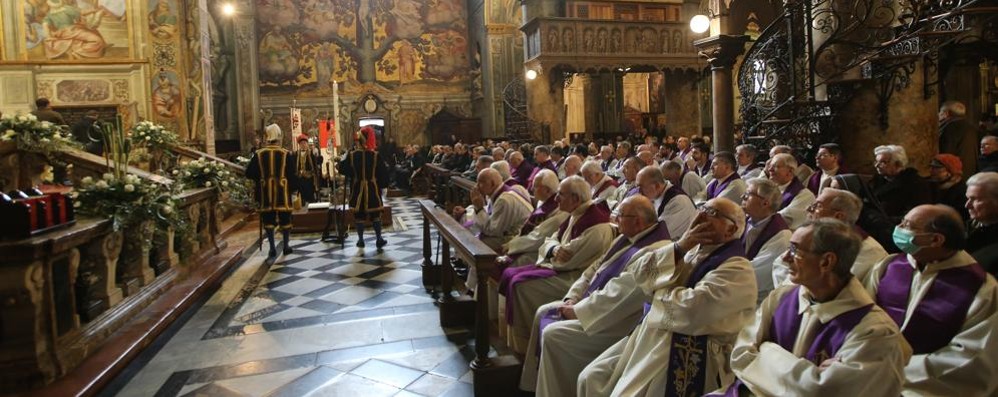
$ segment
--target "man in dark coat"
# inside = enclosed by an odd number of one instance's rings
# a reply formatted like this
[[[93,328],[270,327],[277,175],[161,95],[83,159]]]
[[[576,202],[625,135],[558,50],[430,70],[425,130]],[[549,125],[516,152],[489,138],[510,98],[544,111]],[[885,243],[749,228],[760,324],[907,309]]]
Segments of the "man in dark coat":
[[[979,172],[998,172],[998,137],[991,135],[987,135],[980,140],[980,156],[978,160]]]
[[[918,174],[917,170],[908,166],[908,162],[906,152],[903,147],[896,145],[883,145],[875,148],[875,167],[878,174],[870,181],[870,188],[875,197],[882,203],[885,213],[894,224],[899,224],[903,217],[914,207],[923,204],[931,203],[931,189],[927,181]]]
[[[289,244],[290,240],[292,201],[295,179],[297,175],[294,157],[290,152],[280,146],[282,135],[280,128],[275,124],[270,124],[265,130],[267,145],[254,153],[246,169],[246,177],[256,182],[257,189],[258,209],[260,213],[260,220],[266,232],[270,250],[268,256],[268,261],[277,258],[275,243],[275,230],[282,231],[284,244],[283,254],[288,255],[293,252]]]
[[[965,172],[972,175],[978,168],[976,163],[978,150],[976,145],[978,137],[976,128],[964,118],[966,111],[965,105],[957,101],[946,101],[941,107],[939,113],[939,153],[948,153],[958,156],[961,160]]]
[[[40,121],[47,121],[57,125],[65,125],[66,123],[61,114],[50,108],[50,101],[46,98],[39,98],[35,101],[36,105],[36,110],[31,112]]]
[[[370,221],[376,234],[376,245],[379,251],[388,243],[382,236],[381,212],[384,207],[381,194],[381,188],[387,186],[388,180],[388,173],[386,162],[371,148],[375,145],[367,143],[374,139],[374,130],[366,126],[355,135],[356,148],[338,165],[339,171],[348,179],[351,190],[350,206],[354,214],[355,224],[358,234],[357,247],[363,248],[365,244],[363,238],[364,220]]]
[[[71,128],[71,133],[76,141],[82,143],[85,151],[100,156],[104,154],[104,136],[98,118],[97,111],[89,110],[82,119],[74,124]]]
[[[399,165],[396,166],[395,179],[395,185],[407,195],[411,190],[411,176],[427,162],[416,145],[405,149],[406,155]]]
[[[972,176],[967,182],[966,207],[970,215],[966,251],[971,254],[986,271],[998,277],[998,173],[990,172],[984,172]]]

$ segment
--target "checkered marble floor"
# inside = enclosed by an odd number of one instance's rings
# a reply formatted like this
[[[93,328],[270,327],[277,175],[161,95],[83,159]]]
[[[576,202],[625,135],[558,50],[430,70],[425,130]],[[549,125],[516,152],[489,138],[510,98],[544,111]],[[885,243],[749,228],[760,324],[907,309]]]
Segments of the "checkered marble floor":
[[[383,253],[375,252],[373,231],[366,231],[367,249],[356,248],[356,234],[351,235],[343,246],[321,242],[316,236],[293,238],[294,254],[279,257],[272,265],[264,261],[264,253],[258,253],[234,270],[218,291],[162,340],[101,394],[109,396],[415,396],[472,396],[471,375],[467,366],[473,358],[473,337],[468,329],[446,329],[439,326],[438,309],[421,284],[422,243],[422,219],[416,199],[394,198],[389,199],[395,218],[395,231],[386,234],[389,244]]]

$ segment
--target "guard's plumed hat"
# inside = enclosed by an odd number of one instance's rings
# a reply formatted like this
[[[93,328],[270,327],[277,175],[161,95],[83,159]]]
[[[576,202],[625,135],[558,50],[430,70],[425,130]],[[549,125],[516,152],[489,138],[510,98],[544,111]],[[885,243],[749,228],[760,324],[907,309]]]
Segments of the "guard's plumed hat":
[[[266,141],[270,142],[281,141],[282,132],[280,128],[277,124],[269,124],[265,129],[265,135]]]

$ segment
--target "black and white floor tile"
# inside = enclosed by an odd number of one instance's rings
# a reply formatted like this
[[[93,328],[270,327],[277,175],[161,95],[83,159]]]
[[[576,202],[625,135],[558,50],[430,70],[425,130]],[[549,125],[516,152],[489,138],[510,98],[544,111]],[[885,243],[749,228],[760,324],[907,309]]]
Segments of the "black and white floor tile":
[[[320,242],[317,237],[293,239],[294,254],[280,257],[274,264],[267,264],[260,252],[235,269],[217,292],[195,311],[152,357],[125,372],[127,379],[119,379],[120,388],[104,395],[133,396],[472,396],[471,375],[467,366],[473,357],[473,337],[468,329],[442,329],[434,299],[422,287],[420,267],[422,260],[422,219],[416,199],[389,199],[395,219],[394,231],[386,234],[389,244],[381,254],[375,251],[373,231],[366,231],[367,249],[356,248],[356,234],[351,235],[343,246]]]

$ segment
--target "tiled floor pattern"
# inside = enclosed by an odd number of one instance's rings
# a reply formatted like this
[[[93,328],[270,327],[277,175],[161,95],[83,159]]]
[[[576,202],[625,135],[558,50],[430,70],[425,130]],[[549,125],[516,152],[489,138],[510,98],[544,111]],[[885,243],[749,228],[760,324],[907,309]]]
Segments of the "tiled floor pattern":
[[[471,375],[467,366],[473,357],[473,339],[468,329],[447,329],[440,327],[437,308],[421,284],[422,240],[422,218],[415,199],[389,199],[396,219],[396,231],[386,235],[390,244],[383,253],[375,253],[373,232],[367,231],[367,249],[355,248],[356,234],[350,236],[343,248],[311,238],[293,239],[294,252],[269,266],[260,252],[234,271],[215,294],[204,303],[141,369],[132,368],[130,379],[113,394],[119,396],[431,396],[472,396]]]

